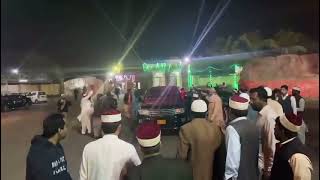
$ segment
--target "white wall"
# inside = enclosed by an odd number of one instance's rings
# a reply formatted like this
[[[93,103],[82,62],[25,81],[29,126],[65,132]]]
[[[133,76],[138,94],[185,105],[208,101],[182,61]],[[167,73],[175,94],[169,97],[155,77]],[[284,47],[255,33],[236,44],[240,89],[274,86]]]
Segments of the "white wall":
[[[35,91],[39,91],[39,85],[35,85],[23,84],[25,85],[21,85],[20,88],[20,92],[26,92]]]
[[[156,72],[158,73],[153,73],[153,87],[158,86],[164,86],[166,85],[165,74],[163,73]]]
[[[34,91],[42,91],[46,92],[47,95],[59,95],[60,93],[60,85],[58,84],[18,84],[16,85],[1,85],[1,94],[20,93],[22,93]]]
[[[169,76],[169,83],[167,84],[177,86],[179,87],[182,87],[182,83],[181,74],[180,72],[171,72]]]

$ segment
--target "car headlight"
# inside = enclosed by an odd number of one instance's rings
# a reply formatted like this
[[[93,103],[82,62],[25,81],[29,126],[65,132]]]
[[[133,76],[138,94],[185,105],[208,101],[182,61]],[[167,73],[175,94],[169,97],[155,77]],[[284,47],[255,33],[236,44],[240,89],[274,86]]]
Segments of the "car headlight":
[[[143,115],[149,115],[150,114],[149,110],[143,109],[137,111],[140,113],[138,114]]]
[[[175,113],[177,114],[181,114],[184,113],[184,108],[177,108],[179,109],[175,109]]]

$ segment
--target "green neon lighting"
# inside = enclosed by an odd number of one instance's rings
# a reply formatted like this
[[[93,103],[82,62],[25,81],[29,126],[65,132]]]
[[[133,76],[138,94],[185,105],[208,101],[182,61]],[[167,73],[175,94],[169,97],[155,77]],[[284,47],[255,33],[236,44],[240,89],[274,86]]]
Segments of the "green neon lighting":
[[[212,70],[210,67],[209,72],[209,80],[208,87],[213,87],[213,81],[212,74]]]
[[[176,71],[180,72],[182,68],[182,64],[180,63],[171,64],[165,63],[161,63],[151,64],[143,63],[143,71],[146,72],[172,72]]]
[[[234,66],[233,83],[233,88],[235,89],[239,89],[239,88],[240,72],[242,71],[242,67],[236,64],[235,64],[231,66]]]
[[[192,75],[191,68],[190,64],[188,64],[188,70],[187,68],[188,78],[188,88],[191,88],[193,84],[193,79]]]

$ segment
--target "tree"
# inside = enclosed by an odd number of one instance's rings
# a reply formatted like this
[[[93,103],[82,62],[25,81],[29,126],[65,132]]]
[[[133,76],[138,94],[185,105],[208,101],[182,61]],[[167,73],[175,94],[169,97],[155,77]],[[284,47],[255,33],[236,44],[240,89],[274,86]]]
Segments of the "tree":
[[[318,42],[313,41],[312,39],[302,33],[298,32],[288,31],[284,30],[280,30],[280,31],[276,33],[270,37],[263,37],[259,31],[253,32],[245,33],[241,35],[237,38],[233,38],[233,36],[228,36],[227,38],[219,37],[214,41],[213,46],[209,47],[206,52],[208,56],[209,55],[224,54],[232,53],[249,52],[263,50],[268,50],[280,48],[289,48],[290,53],[297,53],[301,52],[304,53],[310,51],[317,50],[319,46]]]
[[[284,47],[297,46],[301,46],[306,48],[306,50],[313,50],[317,48],[316,45],[317,47],[318,42],[313,41],[312,39],[304,34],[299,32],[295,32],[288,30],[281,30],[273,36],[275,40],[279,45],[279,46]]]

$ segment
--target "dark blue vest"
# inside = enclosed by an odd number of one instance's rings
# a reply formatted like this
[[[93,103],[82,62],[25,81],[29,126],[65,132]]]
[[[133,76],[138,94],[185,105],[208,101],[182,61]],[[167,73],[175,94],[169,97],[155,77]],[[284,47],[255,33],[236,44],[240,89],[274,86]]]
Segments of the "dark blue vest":
[[[284,113],[288,114],[292,114],[293,112],[293,110],[291,104],[291,96],[288,95],[284,100],[280,98],[279,102],[282,106]]]

